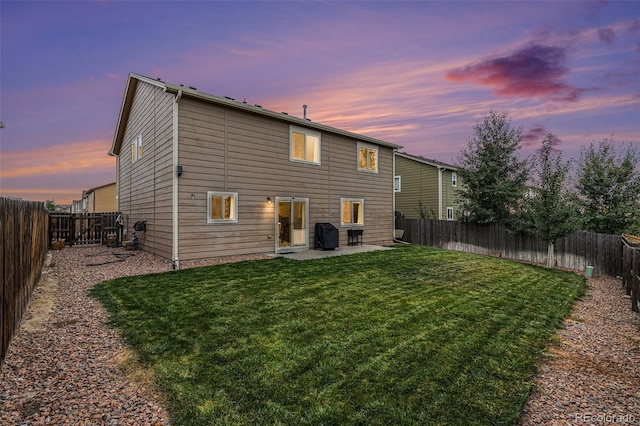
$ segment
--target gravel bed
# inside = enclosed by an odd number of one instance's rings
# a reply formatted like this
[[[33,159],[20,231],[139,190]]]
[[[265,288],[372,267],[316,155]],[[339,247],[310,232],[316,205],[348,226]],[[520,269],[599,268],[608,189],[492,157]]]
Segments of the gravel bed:
[[[49,253],[50,258],[20,327],[12,341],[0,373],[0,425],[43,425],[47,424],[88,425],[167,425],[169,421],[158,392],[154,390],[148,375],[132,366],[132,353],[123,342],[117,330],[105,326],[108,314],[98,301],[88,296],[89,289],[101,281],[118,277],[168,271],[173,268],[170,262],[144,251],[129,251],[104,247],[73,247]],[[265,256],[239,256],[183,263],[182,268],[249,259],[259,259]]]
[[[589,278],[589,288],[586,295],[576,303],[572,313],[557,336],[558,341],[549,349],[548,356],[540,367],[531,393],[521,416],[519,425],[640,425],[640,319],[637,313],[631,311],[631,304],[621,285],[621,280],[608,277]]]
[[[0,371],[0,425],[34,425],[57,424],[90,425],[163,425],[170,424],[160,396],[154,389],[149,375],[139,369],[117,331],[104,325],[109,317],[101,304],[86,294],[91,287],[106,279],[171,270],[171,263],[144,251],[135,252],[101,247],[75,247],[50,252],[50,266],[46,267],[28,310]],[[523,410],[518,425],[640,424],[640,318],[632,310],[618,279],[599,277],[589,279],[590,286],[586,296],[577,303],[572,314],[558,335],[558,342],[551,347],[534,381],[534,388]],[[243,260],[269,258],[263,255],[211,259],[180,264],[185,268]]]

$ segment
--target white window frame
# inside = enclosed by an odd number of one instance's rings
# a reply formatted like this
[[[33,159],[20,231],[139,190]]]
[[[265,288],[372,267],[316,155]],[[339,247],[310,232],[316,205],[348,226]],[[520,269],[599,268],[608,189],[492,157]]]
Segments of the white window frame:
[[[453,171],[451,175],[452,181],[452,187],[457,187],[457,172]]]
[[[207,191],[207,223],[211,224],[214,223],[237,223],[238,219],[238,193],[233,192],[229,192]],[[221,211],[221,218],[212,219],[212,204],[211,200],[213,196],[220,196],[224,201],[224,197],[232,196],[233,198],[232,210],[233,214],[231,218],[224,218],[224,211]],[[220,203],[223,210],[224,208],[224,203]]]
[[[454,215],[454,211],[453,207],[447,207],[446,210],[446,220],[448,221],[452,221],[454,220],[453,213]]]
[[[290,126],[290,161],[316,165],[321,165],[321,133],[317,131],[295,126]],[[297,133],[305,135],[305,159],[295,158],[294,155],[294,133]],[[311,160],[306,159],[307,155],[307,136],[309,136],[317,138],[317,145],[314,150],[314,157],[316,157],[317,161]]]
[[[378,173],[379,153],[378,146],[361,142],[357,142],[357,151],[356,155],[357,163],[357,170],[366,172],[371,173]],[[367,148],[367,161],[366,159],[367,166],[363,168],[360,165],[360,156],[361,148]],[[371,151],[375,151],[375,157],[376,159],[375,164],[375,168],[373,169],[369,166],[368,162],[369,157],[368,152]]]
[[[340,198],[340,216],[341,226],[345,227],[348,226],[364,226],[364,210],[365,212],[364,203],[364,199],[352,198]],[[344,203],[346,202],[351,203],[351,220],[353,217],[353,203],[359,203],[361,207],[361,211],[359,216],[362,218],[360,223],[343,222],[344,215],[343,217],[344,211]]]
[[[401,192],[401,177],[399,174],[398,176],[394,176],[394,192]]]
[[[132,141],[131,146],[131,147],[132,163],[133,163],[142,158],[142,134],[140,134]]]

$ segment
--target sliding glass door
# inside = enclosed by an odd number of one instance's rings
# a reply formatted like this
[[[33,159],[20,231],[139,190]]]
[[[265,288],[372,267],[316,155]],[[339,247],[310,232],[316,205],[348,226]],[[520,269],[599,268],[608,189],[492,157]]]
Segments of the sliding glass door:
[[[276,197],[276,230],[277,234],[276,245],[276,252],[280,253],[308,249],[308,237],[309,233],[308,224],[308,198]]]

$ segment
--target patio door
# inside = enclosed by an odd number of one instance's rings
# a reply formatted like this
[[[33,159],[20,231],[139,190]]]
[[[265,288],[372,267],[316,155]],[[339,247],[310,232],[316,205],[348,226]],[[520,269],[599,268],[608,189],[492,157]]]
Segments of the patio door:
[[[309,233],[308,224],[308,198],[276,197],[276,231],[277,235],[276,242],[276,252],[279,253],[304,250],[308,249],[308,237]]]

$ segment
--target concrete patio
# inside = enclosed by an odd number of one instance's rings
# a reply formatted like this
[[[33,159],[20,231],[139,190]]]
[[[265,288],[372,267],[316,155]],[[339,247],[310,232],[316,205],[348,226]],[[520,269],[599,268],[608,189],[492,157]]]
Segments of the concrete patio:
[[[273,254],[274,257],[283,257],[296,260],[306,260],[319,259],[329,257],[353,254],[381,250],[392,250],[394,247],[370,245],[357,245],[351,246],[338,247],[333,250],[317,250],[311,249],[303,251],[283,254]]]

